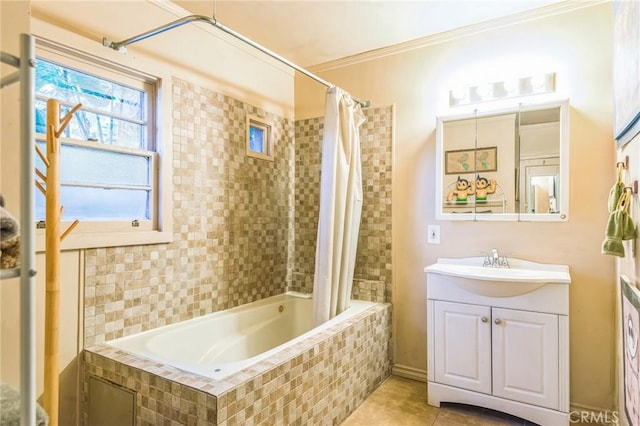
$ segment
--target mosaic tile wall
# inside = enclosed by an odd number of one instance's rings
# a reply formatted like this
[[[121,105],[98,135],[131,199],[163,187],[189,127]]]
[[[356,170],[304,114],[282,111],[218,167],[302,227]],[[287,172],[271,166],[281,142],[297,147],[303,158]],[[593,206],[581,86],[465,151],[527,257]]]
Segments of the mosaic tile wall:
[[[387,304],[376,304],[367,310],[295,344],[252,366],[221,381],[214,381],[136,356],[105,345],[90,348],[84,352],[81,425],[88,425],[89,377],[95,376],[136,392],[136,426],[170,425],[275,425],[340,424],[390,373],[391,306]]]
[[[391,302],[392,269],[391,228],[392,133],[393,113],[393,106],[379,108],[368,108],[363,110],[367,120],[361,128],[361,152],[364,196],[352,295],[357,299],[379,302]],[[323,117],[296,121],[295,126],[295,210],[294,214],[295,252],[294,270],[292,274],[291,288],[298,291],[310,292],[313,288],[313,279],[315,264],[315,253],[320,193],[320,175],[321,159],[320,148],[323,132]]]
[[[293,228],[294,131],[292,121],[265,112],[236,100],[175,78],[173,84],[173,163],[174,241],[170,244],[88,249],[85,254],[85,346],[187,319],[284,292],[292,266]],[[272,125],[275,162],[245,156],[245,123],[246,113],[263,118]]]

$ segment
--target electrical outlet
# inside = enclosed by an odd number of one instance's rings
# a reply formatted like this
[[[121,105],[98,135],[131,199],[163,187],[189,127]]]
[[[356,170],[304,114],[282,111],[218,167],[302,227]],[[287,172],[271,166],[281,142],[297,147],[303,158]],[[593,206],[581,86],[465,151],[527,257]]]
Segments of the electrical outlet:
[[[440,244],[440,226],[438,225],[429,225],[428,228],[427,243],[434,244]]]

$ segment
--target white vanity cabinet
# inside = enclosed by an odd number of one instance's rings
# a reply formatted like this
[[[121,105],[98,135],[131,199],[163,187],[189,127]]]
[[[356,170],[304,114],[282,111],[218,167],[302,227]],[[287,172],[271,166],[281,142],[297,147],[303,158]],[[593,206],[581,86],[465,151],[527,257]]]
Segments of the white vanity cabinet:
[[[558,315],[490,307],[486,306],[435,301],[433,305],[435,312],[434,320],[435,382],[550,408],[558,410]]]
[[[441,402],[457,402],[481,406],[509,413],[543,425],[569,425],[568,310],[568,269],[558,268],[558,277],[531,278],[517,270],[498,272],[494,268],[475,269],[466,267],[459,273],[448,263],[443,268],[433,265],[427,268],[428,403],[439,407]]]
[[[435,301],[431,305],[433,309],[433,323],[428,330],[434,334],[434,343],[433,347],[435,368],[433,378],[435,382],[484,393],[491,394],[492,385],[491,370],[491,308],[486,306]]]
[[[559,344],[558,339],[559,331],[559,315],[507,309],[492,308],[492,335],[493,395],[557,410],[559,406]]]

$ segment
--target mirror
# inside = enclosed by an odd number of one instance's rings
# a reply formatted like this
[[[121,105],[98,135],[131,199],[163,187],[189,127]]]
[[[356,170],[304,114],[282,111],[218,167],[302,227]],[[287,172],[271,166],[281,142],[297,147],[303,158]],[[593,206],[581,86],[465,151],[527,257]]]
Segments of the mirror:
[[[568,219],[568,101],[559,101],[542,104],[523,104],[499,110],[478,110],[454,116],[441,116],[437,118],[436,175],[436,218],[440,220],[496,220],[561,221]]]

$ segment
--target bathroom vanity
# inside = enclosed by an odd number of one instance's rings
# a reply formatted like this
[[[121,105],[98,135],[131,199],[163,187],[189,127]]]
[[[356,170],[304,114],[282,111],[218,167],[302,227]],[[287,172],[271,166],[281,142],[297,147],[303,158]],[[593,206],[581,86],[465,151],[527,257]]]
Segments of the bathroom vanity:
[[[428,404],[438,406],[443,402],[456,402],[480,406],[508,413],[542,425],[569,425],[569,307],[568,303],[570,276],[568,266],[542,264],[516,259],[508,259],[509,267],[492,267],[482,266],[487,260],[481,256],[461,259],[438,259],[437,263],[426,267],[427,285]]]

